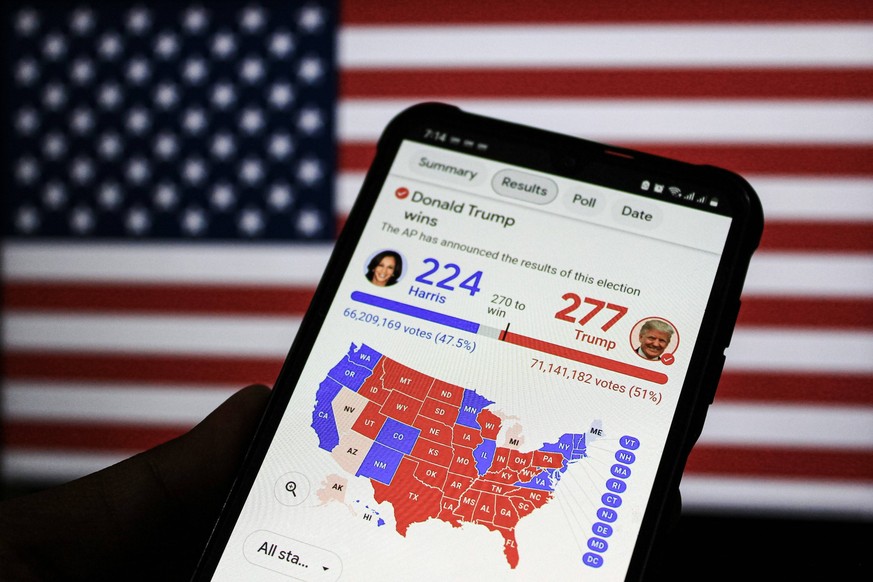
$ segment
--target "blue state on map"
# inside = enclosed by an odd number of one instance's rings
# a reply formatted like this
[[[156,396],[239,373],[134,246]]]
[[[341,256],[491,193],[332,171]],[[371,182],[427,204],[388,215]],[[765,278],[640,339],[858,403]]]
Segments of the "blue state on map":
[[[320,448],[330,453],[345,470],[357,477],[370,480],[377,503],[388,502],[393,507],[397,532],[405,536],[410,525],[436,518],[458,527],[464,523],[478,524],[498,533],[504,538],[504,554],[511,569],[516,567],[519,559],[515,530],[517,522],[552,500],[562,475],[570,465],[586,457],[586,433],[564,433],[554,442],[529,451],[519,450],[517,438],[499,446],[497,442],[503,419],[488,408],[495,403],[474,390],[453,385],[398,363],[367,345],[352,346],[318,386],[311,425],[318,438]]]

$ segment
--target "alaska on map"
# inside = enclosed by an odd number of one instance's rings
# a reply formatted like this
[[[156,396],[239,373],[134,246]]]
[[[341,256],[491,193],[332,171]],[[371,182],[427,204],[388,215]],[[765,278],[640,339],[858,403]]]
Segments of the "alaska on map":
[[[450,384],[394,361],[369,346],[352,344],[346,355],[330,370],[318,387],[311,425],[319,440],[319,447],[330,453],[342,469],[352,475],[369,480],[377,503],[389,502],[394,510],[396,532],[406,537],[409,526],[435,518],[457,527],[467,523],[483,526],[502,535],[505,559],[515,569],[520,558],[514,531],[519,521],[551,501],[561,477],[570,465],[586,457],[586,434],[569,432],[534,450],[520,450],[517,438],[500,438],[503,418],[488,408],[495,403],[474,390]]]

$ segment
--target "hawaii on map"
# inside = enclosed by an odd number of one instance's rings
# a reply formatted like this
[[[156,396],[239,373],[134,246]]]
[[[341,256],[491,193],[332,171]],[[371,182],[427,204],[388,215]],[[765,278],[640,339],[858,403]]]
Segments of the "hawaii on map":
[[[488,408],[495,403],[474,390],[454,385],[402,365],[366,345],[353,345],[319,385],[311,424],[319,440],[319,447],[329,452],[343,470],[350,475],[369,480],[377,503],[389,503],[393,509],[396,532],[405,537],[411,525],[434,519],[459,527],[465,523],[481,525],[502,535],[504,554],[511,569],[520,561],[515,532],[518,522],[552,500],[559,480],[570,465],[586,457],[586,433],[565,433],[552,443],[545,443],[536,450],[520,450],[520,440],[505,430],[501,444],[497,442],[503,420]]]

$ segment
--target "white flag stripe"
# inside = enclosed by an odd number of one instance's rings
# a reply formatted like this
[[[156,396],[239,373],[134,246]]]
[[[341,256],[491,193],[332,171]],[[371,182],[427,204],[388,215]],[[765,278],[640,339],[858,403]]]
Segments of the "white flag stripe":
[[[146,354],[235,355],[246,356],[285,357],[301,321],[295,317],[195,317],[173,316],[123,316],[115,314],[44,314],[21,311],[9,311],[4,328],[4,346],[10,350],[75,352],[101,350],[110,353],[136,352]],[[873,373],[873,332],[817,330],[791,330],[739,327],[734,334],[727,356],[726,370],[808,371],[844,373]]]
[[[687,474],[682,477],[680,488],[683,512],[703,511],[711,514],[715,509],[760,517],[764,515],[789,514],[795,517],[803,516],[812,517],[824,516],[841,517],[851,520],[868,519],[873,518],[873,486],[867,483],[808,479],[771,479],[715,477]]]
[[[734,143],[757,144],[873,144],[873,101],[836,100],[832,101],[804,100],[792,101],[786,100],[646,99],[473,99],[469,100],[452,100],[454,104],[470,112],[531,125],[607,143],[634,142],[704,144]],[[416,104],[422,99],[348,99],[340,102],[337,112],[338,133],[341,141],[375,141],[389,121],[406,107]]]
[[[365,172],[359,172],[348,171],[339,173],[335,185],[335,197],[336,212],[341,216],[347,216],[358,196],[365,177]]]
[[[241,386],[164,385],[130,384],[119,390],[117,385],[101,383],[67,383],[11,381],[6,384],[2,412],[8,421],[61,421],[74,423],[113,422],[160,426],[173,423],[193,427]],[[709,445],[735,446],[740,445],[819,449],[873,450],[873,407],[831,407],[796,405],[723,404],[719,403],[710,408],[700,442]]]
[[[176,424],[183,426],[192,426],[198,423],[241,387],[237,385],[227,386],[175,386],[126,383],[122,389],[116,384],[69,382],[58,383],[6,381],[4,385],[4,398],[2,404],[3,418],[10,421],[58,421],[90,423],[97,422],[116,422],[159,425]]]
[[[331,127],[340,161],[326,179],[334,184],[334,212],[320,224],[346,220],[363,180],[363,164],[387,122],[412,103],[433,100],[452,102],[467,110],[608,143],[664,151],[700,148],[710,162],[740,172],[760,194],[766,220],[763,251],[756,251],[743,292],[744,314],[726,353],[725,380],[798,377],[797,383],[823,378],[873,378],[873,330],[868,323],[873,297],[873,253],[865,237],[873,226],[873,166],[799,168],[791,156],[864,158],[873,145],[873,93],[861,89],[873,71],[873,21],[858,10],[800,5],[792,17],[778,7],[732,16],[705,9],[679,19],[629,20],[608,11],[533,23],[500,10],[446,25],[436,12],[409,17],[391,8],[376,15],[343,10],[337,28],[335,63],[339,82]],[[72,241],[34,236],[4,241],[0,266],[8,292],[0,338],[10,369],[0,392],[0,417],[10,428],[1,459],[3,482],[31,487],[68,481],[121,461],[138,447],[196,423],[242,386],[217,376],[204,381],[191,371],[212,361],[240,359],[257,369],[283,360],[300,326],[302,305],[319,280],[334,245],[328,242],[195,241],[190,243],[111,240],[87,245],[87,235]],[[843,381],[833,403],[801,394],[770,401],[765,385],[759,397],[715,401],[681,484],[684,513],[707,515],[873,520],[873,478],[861,460],[873,453],[873,403],[857,402],[858,384]],[[118,59],[88,83],[75,66],[55,77],[43,66],[32,81],[27,63],[11,62],[13,80],[28,95],[45,83],[89,91],[136,55],[128,41]],[[38,100],[17,100],[14,131],[47,156],[51,121]],[[74,52],[101,34],[79,34],[62,13],[46,14],[37,33],[59,33],[69,49],[56,65],[77,63]],[[113,362],[129,361],[132,366],[179,357],[183,368],[133,371],[129,382],[111,382]],[[46,43],[22,35],[23,56],[48,67]],[[28,191],[45,194],[32,207],[56,214],[79,209],[69,201],[52,211],[53,195],[35,184]],[[565,84],[526,83],[541,78],[603,79],[602,91]],[[12,180],[26,184],[33,165],[15,149]],[[65,136],[73,111],[82,104],[68,91],[66,104],[55,112]],[[70,165],[85,150],[73,148],[60,159],[60,181],[76,180]],[[267,106],[273,112],[307,104],[302,92],[285,105],[280,90]],[[264,315],[263,300],[278,291],[292,300],[276,307],[280,316]],[[724,79],[755,79],[763,74],[768,82],[719,92]],[[131,292],[114,305],[99,305],[113,285]],[[174,96],[175,111],[184,112],[199,90]],[[25,103],[40,111],[39,128],[31,132]],[[237,140],[229,169],[246,157],[245,143]],[[296,139],[288,163],[303,159],[304,143]],[[201,88],[209,94],[216,79],[213,61]],[[758,150],[771,161],[765,164],[735,154]],[[157,69],[139,87],[154,97]],[[120,124],[122,150],[136,123]],[[61,361],[37,371],[32,367],[58,353]],[[713,150],[722,150],[738,167],[718,163]],[[130,106],[133,86],[122,82],[122,102]],[[278,133],[269,123],[248,142]],[[298,208],[305,192],[295,187],[290,208]],[[33,215],[26,208],[16,224],[26,229]],[[479,81],[468,89],[458,85],[464,73]],[[192,305],[192,298],[208,294],[221,299]],[[430,96],[422,94],[422,76],[431,77]],[[217,190],[205,210],[223,205]],[[297,42],[291,56],[311,55]],[[209,142],[206,158],[225,146]],[[271,89],[267,77],[248,86]],[[95,371],[75,366],[94,359]],[[37,169],[42,178],[50,168],[42,160]],[[185,143],[176,160],[189,160]],[[235,201],[222,214],[245,208]],[[128,172],[115,181],[125,185],[133,175]],[[172,209],[189,209],[181,198]],[[271,171],[263,184],[277,184]],[[98,171],[96,187],[108,181]],[[858,322],[833,321],[858,315]]]
[[[299,328],[300,317],[222,317],[170,316],[129,316],[114,314],[43,314],[16,312],[7,312],[3,333],[5,349],[38,350],[54,350],[66,352],[99,351],[109,353],[168,354],[285,357]]]
[[[25,243],[6,242],[3,251],[3,274],[7,281],[86,281],[172,283],[210,283],[226,285],[288,285],[314,288],[321,276],[333,248],[332,243],[240,246],[216,244],[207,245],[167,244],[108,245],[101,244]]]
[[[833,179],[753,176],[745,176],[760,196],[766,220],[801,220],[862,222],[873,221],[873,179]],[[349,213],[360,191],[364,178],[364,172],[343,172],[337,179],[336,209],[342,216]]]
[[[647,25],[547,25],[525,26],[488,25],[414,26],[347,26],[341,29],[338,40],[338,57],[341,69],[375,69],[438,68],[461,69],[547,67],[632,67],[636,68],[691,67],[723,68],[754,67],[788,69],[796,67],[868,67],[873,65],[873,26],[856,24],[725,25],[715,24]]]
[[[29,448],[6,447],[3,454],[4,467],[3,476],[5,481],[11,483],[19,481],[31,484],[45,483],[49,486],[73,480],[105,468],[123,460],[131,455],[112,453],[104,453],[50,449],[41,450]]]
[[[192,247],[185,245],[146,245],[121,248],[96,245],[75,245],[32,243],[5,243],[3,275],[7,282],[62,282],[157,283],[219,284],[230,286],[281,285],[316,288],[333,246],[326,244],[298,249],[273,250],[256,247],[237,248],[223,257],[216,247]],[[873,298],[873,256],[863,254],[758,252],[753,257],[744,290],[746,296],[846,297]],[[151,278],[142,277],[157,265],[161,265],[160,273]]]
[[[866,222],[873,221],[873,179],[830,179],[751,176],[745,176],[761,198],[765,220],[801,220]]]
[[[837,330],[779,329],[738,327],[733,335],[730,347],[725,352],[726,358],[725,369],[729,371],[749,370],[762,371],[855,373],[873,374],[873,332],[864,332]]]
[[[873,256],[862,254],[819,253],[813,254],[778,252],[758,252],[753,256],[743,290],[744,296],[844,297],[865,298],[873,297]]]
[[[735,445],[837,449],[873,450],[873,407],[808,406],[735,403],[717,403],[710,407],[699,442],[708,445]]]

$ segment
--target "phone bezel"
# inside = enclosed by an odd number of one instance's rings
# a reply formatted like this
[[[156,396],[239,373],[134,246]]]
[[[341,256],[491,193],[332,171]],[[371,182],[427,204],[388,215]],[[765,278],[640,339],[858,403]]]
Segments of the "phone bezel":
[[[600,143],[465,112],[456,107],[441,103],[420,103],[401,112],[390,122],[378,141],[376,153],[357,198],[336,241],[322,277],[285,360],[256,433],[210,537],[192,581],[209,579],[219,560],[293,394],[295,387],[354,251],[403,139],[422,140],[421,127],[433,127],[473,135],[507,147],[490,149],[488,156],[579,180],[587,162],[609,162],[619,170],[665,174],[714,189],[728,202],[721,211],[730,213],[732,221],[685,380],[660,461],[626,579],[641,579],[657,546],[671,494],[676,494],[689,454],[697,440],[714,395],[739,308],[742,289],[752,255],[759,243],[763,228],[763,213],[759,198],[748,182],[737,174],[717,167],[691,164],[625,148]]]

